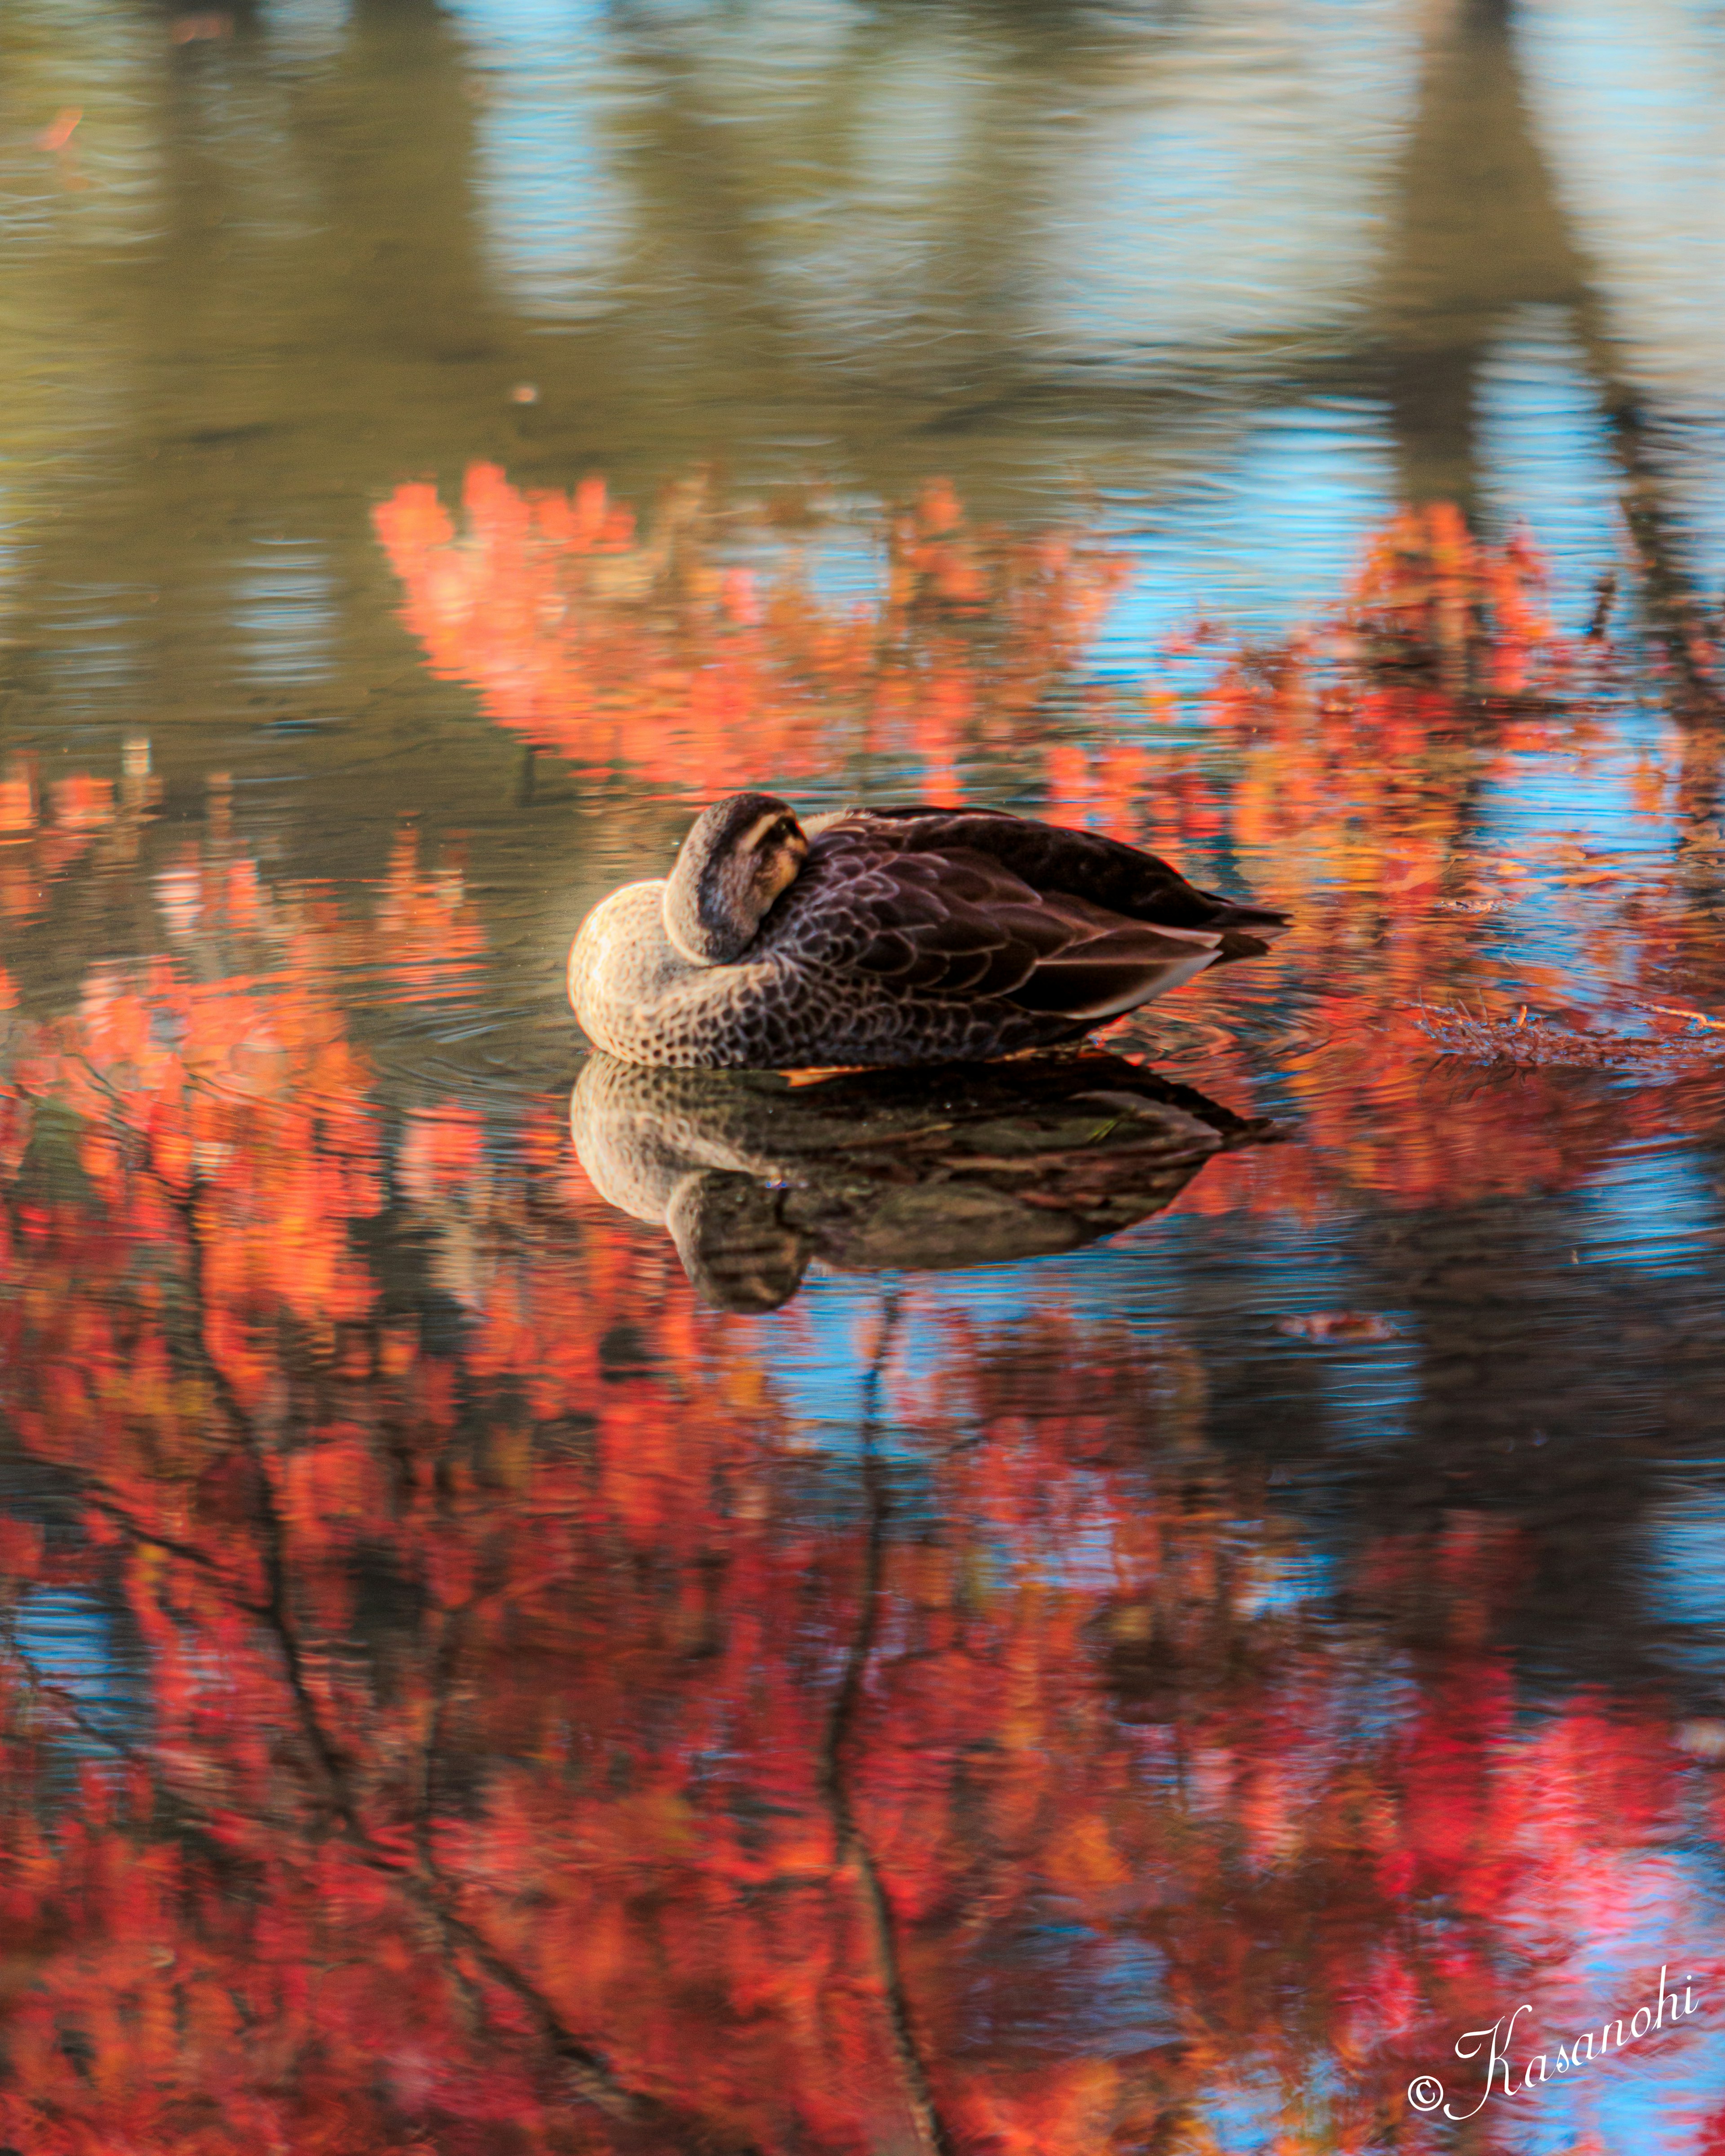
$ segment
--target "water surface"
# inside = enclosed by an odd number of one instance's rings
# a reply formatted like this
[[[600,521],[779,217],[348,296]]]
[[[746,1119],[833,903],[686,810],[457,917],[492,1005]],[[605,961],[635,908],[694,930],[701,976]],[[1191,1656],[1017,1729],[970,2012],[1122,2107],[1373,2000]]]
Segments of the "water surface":
[[[1718,2135],[1722,1563],[1721,605],[1725,550],[1722,28],[1702,4],[635,5],[288,0],[217,11],[17,0],[0,23],[0,1663],[8,1924],[0,2141],[35,2156],[801,2152],[1705,2151]],[[1076,1075],[658,1086],[589,1060],[562,1001],[562,958],[591,902],[663,865],[703,801],[746,783],[796,803],[960,798],[1104,828],[1295,912],[1292,935],[1116,1026]],[[1698,2012],[1559,2072],[1557,2047],[1657,1999],[1661,1969]],[[1511,2095],[1454,2046],[1522,2005]]]

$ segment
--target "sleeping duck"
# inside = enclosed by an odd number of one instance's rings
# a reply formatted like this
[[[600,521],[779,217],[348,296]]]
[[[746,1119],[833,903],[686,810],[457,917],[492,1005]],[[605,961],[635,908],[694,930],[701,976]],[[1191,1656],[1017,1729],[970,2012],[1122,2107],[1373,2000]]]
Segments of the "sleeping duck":
[[[688,831],[669,879],[628,885],[588,914],[571,950],[567,983],[576,1018],[597,1046],[636,1065],[702,1069],[902,1065],[988,1059],[1057,1045],[1167,992],[1215,963],[1256,953],[1288,924],[1284,913],[1199,891],[1168,864],[1118,841],[999,812],[945,808],[850,808],[801,823],[781,799],[746,792],[711,805]]]

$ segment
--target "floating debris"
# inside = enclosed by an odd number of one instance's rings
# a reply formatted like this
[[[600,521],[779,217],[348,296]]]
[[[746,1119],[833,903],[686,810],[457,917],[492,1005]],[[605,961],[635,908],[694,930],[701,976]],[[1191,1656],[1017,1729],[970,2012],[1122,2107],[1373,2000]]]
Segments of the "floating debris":
[[[1284,1317],[1277,1321],[1276,1331],[1284,1337],[1320,1342],[1337,1342],[1351,1343],[1386,1342],[1400,1337],[1400,1327],[1380,1314],[1343,1310],[1316,1312]]]
[[[1501,1019],[1461,1007],[1419,1006],[1415,1008],[1415,1024],[1444,1054],[1486,1064],[1509,1063],[1531,1068],[1564,1067],[1666,1075],[1674,1069],[1718,1061],[1725,1043],[1708,1035],[1725,1033],[1725,1025],[1699,1013],[1649,1005],[1647,1010],[1693,1021],[1683,1034],[1633,1034],[1600,1029],[1580,1029],[1530,1014],[1524,1005],[1513,1018]]]
[[[64,149],[81,121],[83,108],[64,108],[59,112],[52,123],[34,138],[37,149],[54,152]]]

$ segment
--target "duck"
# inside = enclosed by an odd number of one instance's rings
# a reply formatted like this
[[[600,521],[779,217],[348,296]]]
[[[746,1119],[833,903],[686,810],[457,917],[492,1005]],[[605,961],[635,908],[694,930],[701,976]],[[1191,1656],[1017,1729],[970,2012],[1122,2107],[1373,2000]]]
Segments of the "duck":
[[[629,884],[603,900],[583,921],[570,953],[567,984],[575,1017],[593,1045],[624,1062],[652,1067],[720,1070],[860,1069],[984,1060],[1055,1047],[1162,995],[1214,964],[1260,953],[1290,922],[1284,911],[1199,890],[1168,862],[1111,838],[997,810],[936,806],[849,807],[801,822],[786,802],[764,792],[738,792],[706,808],[686,834],[668,878]]]

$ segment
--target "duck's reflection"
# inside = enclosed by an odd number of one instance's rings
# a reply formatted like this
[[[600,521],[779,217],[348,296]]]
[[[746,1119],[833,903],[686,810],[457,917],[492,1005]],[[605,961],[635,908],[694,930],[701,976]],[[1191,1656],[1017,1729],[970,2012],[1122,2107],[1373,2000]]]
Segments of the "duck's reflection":
[[[778,1073],[652,1070],[593,1055],[572,1091],[572,1127],[576,1152],[597,1191],[618,1209],[669,1229],[691,1281],[707,1301],[732,1312],[765,1312],[788,1301],[815,1258],[842,1270],[932,1270],[997,1264],[1076,1250],[1165,1209],[1214,1154],[1278,1136],[1273,1124],[1245,1120],[1195,1092],[1107,1054],[1089,1055],[908,1071],[867,1071],[800,1081]]]

